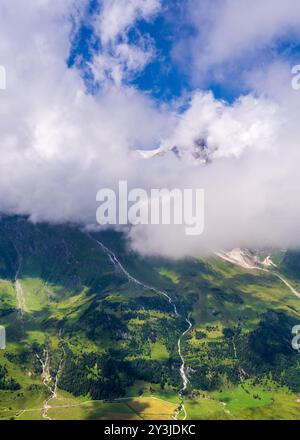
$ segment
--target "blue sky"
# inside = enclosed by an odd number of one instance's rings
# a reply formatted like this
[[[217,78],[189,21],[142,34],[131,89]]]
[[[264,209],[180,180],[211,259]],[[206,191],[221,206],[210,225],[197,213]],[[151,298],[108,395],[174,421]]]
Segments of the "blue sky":
[[[262,35],[261,41],[256,42],[251,48],[252,41],[250,37],[248,44],[235,56],[203,68],[199,79],[195,77],[193,70],[201,65],[201,56],[205,66],[207,55],[204,51],[209,47],[209,42],[205,35],[202,39],[201,26],[205,29],[206,21],[210,22],[212,13],[208,10],[206,18],[205,9],[198,22],[193,15],[195,8],[201,9],[201,5],[205,5],[205,0],[184,1],[162,0],[158,11],[149,17],[145,17],[141,14],[127,26],[125,31],[115,37],[120,42],[125,39],[129,45],[139,45],[139,40],[147,38],[153,46],[155,53],[143,68],[124,77],[123,83],[132,86],[150,95],[159,101],[168,101],[199,88],[213,91],[216,98],[232,102],[239,96],[251,91],[245,80],[245,75],[253,70],[266,68],[272,63],[279,61],[294,63],[295,59],[300,58],[300,34],[294,31],[294,26],[288,26],[283,21],[282,32],[278,29],[271,35]],[[86,6],[82,19],[71,37],[72,47],[68,63],[69,67],[74,67],[75,63],[80,68],[86,81],[88,91],[92,92],[101,88],[101,84],[96,79],[89,66],[96,54],[100,54],[103,50],[101,39],[95,30],[93,19],[100,14],[103,6],[102,0],[90,0]],[[220,0],[212,0],[210,4],[220,8]],[[195,53],[195,45],[198,49],[199,54]],[[195,57],[199,58],[195,64]]]
[[[35,221],[67,221],[91,224],[95,221],[96,193],[101,188],[117,189],[119,180],[127,180],[134,188],[204,188],[207,195],[207,226],[205,236],[199,241],[188,241],[173,230],[138,228],[132,230],[132,243],[136,250],[168,256],[199,255],[202,251],[239,247],[266,246],[287,247],[300,244],[299,169],[299,112],[300,94],[292,86],[292,66],[300,65],[300,0],[137,0],[25,0],[0,1],[0,64],[6,67],[8,87],[1,93],[2,117],[0,121],[1,143],[0,180],[0,211],[28,216]]]

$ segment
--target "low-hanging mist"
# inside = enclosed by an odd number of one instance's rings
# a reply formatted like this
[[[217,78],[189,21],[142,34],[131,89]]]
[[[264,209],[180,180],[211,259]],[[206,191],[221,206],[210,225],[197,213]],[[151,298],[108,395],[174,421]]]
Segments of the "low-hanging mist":
[[[291,88],[291,65],[284,60],[270,62],[262,69],[256,66],[243,76],[248,92],[229,103],[216,99],[211,91],[201,90],[201,86],[172,100],[160,102],[130,83],[128,78],[142,69],[156,56],[155,48],[150,40],[132,43],[128,36],[130,28],[140,19],[151,20],[163,6],[158,0],[129,1],[121,20],[119,12],[122,2],[107,2],[110,13],[103,7],[92,24],[103,48],[102,53],[92,55],[88,65],[100,85],[93,93],[87,89],[86,72],[79,68],[80,61],[71,69],[66,62],[71,49],[72,36],[85,16],[85,2],[52,0],[37,1],[29,0],[23,5],[14,0],[0,6],[0,62],[7,72],[7,89],[0,92],[0,211],[9,214],[28,215],[32,221],[73,222],[90,226],[96,223],[96,192],[103,187],[116,189],[120,180],[127,180],[130,187],[143,188],[200,188],[205,190],[205,233],[198,237],[185,236],[184,226],[136,226],[127,231],[133,248],[143,254],[156,254],[174,258],[204,254],[223,248],[244,247],[300,247],[300,185],[299,180],[300,94]],[[159,148],[164,153],[146,161],[136,153],[137,148]],[[295,26],[295,17],[285,14],[285,27]],[[277,18],[271,27],[273,37],[281,23]],[[109,18],[113,26],[104,26]],[[174,146],[180,155],[173,154]]]

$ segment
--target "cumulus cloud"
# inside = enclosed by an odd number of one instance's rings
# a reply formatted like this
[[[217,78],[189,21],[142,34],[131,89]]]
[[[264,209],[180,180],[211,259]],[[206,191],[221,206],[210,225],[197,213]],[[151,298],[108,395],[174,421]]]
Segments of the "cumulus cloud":
[[[247,77],[247,82],[253,93],[240,97],[231,105],[215,99],[210,92],[193,91],[183,112],[178,103],[160,104],[125,82],[122,75],[120,81],[106,81],[106,86],[93,95],[88,94],[78,69],[69,69],[66,64],[70,48],[71,23],[80,21],[84,12],[84,2],[73,0],[62,2],[58,0],[28,0],[23,6],[16,0],[0,6],[0,62],[7,70],[7,91],[0,91],[0,212],[29,215],[33,221],[74,221],[86,224],[95,223],[97,191],[104,187],[117,188],[119,180],[128,180],[129,186],[143,188],[202,188],[206,191],[205,232],[203,236],[190,238],[184,234],[184,227],[140,226],[131,229],[129,233],[133,248],[144,254],[159,254],[174,257],[197,255],[221,248],[240,246],[300,246],[299,223],[300,219],[298,166],[300,157],[298,145],[299,133],[298,112],[300,95],[291,88],[290,66],[280,62],[270,65],[267,71],[253,70]],[[113,44],[114,51],[119,50],[135,72],[141,65],[121,47],[128,35],[127,30],[142,16],[149,20],[160,6],[158,1],[134,1],[123,4],[122,0],[106,3],[97,16],[96,29],[105,46]],[[135,147],[158,146],[165,154],[149,160],[141,160],[134,152]],[[108,19],[114,24],[105,29],[101,19],[105,14],[114,14]],[[110,52],[109,57],[120,65],[120,60],[117,52]],[[176,146],[180,154],[181,160],[168,150]],[[93,55],[94,68],[97,69],[97,54]]]
[[[95,55],[91,66],[95,79],[99,81],[103,86],[108,78],[110,80],[119,87],[123,81],[133,76],[144,69],[145,66],[152,60],[155,55],[155,50],[154,45],[149,35],[135,35],[134,41],[130,40],[128,33],[138,21],[143,20],[149,21],[158,13],[161,7],[161,0],[103,0],[101,9],[93,20],[96,34],[99,38],[101,43],[101,51]]]
[[[144,19],[150,19],[158,12],[161,6],[161,0],[104,0],[101,11],[97,18],[97,27],[101,40],[104,45],[115,41],[120,34],[124,34],[137,20]]]
[[[265,62],[265,58],[271,55],[265,49],[270,49],[272,54],[274,44],[287,38],[299,37],[300,13],[300,3],[296,0],[277,1],[269,0],[254,0],[250,2],[246,0],[188,0],[187,22],[193,27],[193,36],[187,39],[182,39],[174,52],[178,59],[186,63],[187,53],[192,59],[192,63],[187,63],[196,82],[214,78],[218,82],[229,81],[228,74],[226,78],[225,72],[238,70],[240,74],[245,65],[249,69]],[[234,81],[242,81],[242,75],[238,78],[234,77]]]
[[[169,175],[160,180],[160,184],[166,184],[166,178],[176,187],[205,188],[205,230],[203,235],[198,237],[186,237],[182,228],[177,226],[156,228],[139,226],[131,231],[134,246],[139,252],[156,253],[175,257],[205,254],[217,249],[240,247],[277,247],[282,248],[299,247],[300,206],[298,201],[300,186],[298,177],[300,158],[298,141],[300,133],[298,112],[300,95],[291,89],[290,66],[280,64],[272,67],[263,75],[259,71],[255,76],[255,86],[273,96],[272,100],[264,98],[259,99],[249,96],[239,100],[231,107],[212,99],[211,95],[197,94],[194,102],[202,103],[201,108],[213,109],[211,120],[211,112],[207,111],[209,125],[200,111],[195,114],[189,108],[175,130],[178,134],[178,150],[183,144],[184,152],[182,161],[175,160],[172,164],[173,172],[177,174],[177,178]],[[202,131],[205,126],[209,149],[210,139],[219,140],[207,154],[213,159],[204,165],[195,166],[195,161],[190,160],[189,152],[194,153],[193,143]],[[228,121],[228,131],[223,129],[222,118]],[[215,110],[221,106],[220,114]],[[195,123],[198,114],[201,118]]]
[[[259,99],[251,95],[243,96],[230,105],[215,99],[211,93],[195,92],[190,101],[188,110],[178,116],[179,121],[170,138],[162,141],[162,148],[166,150],[175,146],[183,153],[193,153],[197,156],[197,148],[201,159],[201,152],[205,158],[211,160],[228,157],[239,157],[247,149],[265,150],[274,147],[274,137],[280,122],[277,114],[279,110],[275,103],[263,97]]]
[[[102,185],[113,185],[122,175],[125,179],[130,174],[132,165],[130,159],[133,148],[137,145],[151,145],[167,132],[173,116],[158,107],[147,97],[130,87],[117,88],[113,85],[96,96],[87,94],[79,71],[68,69],[65,62],[70,49],[71,16],[81,14],[77,1],[65,2],[63,8],[60,1],[52,2],[31,0],[22,8],[16,0],[2,7],[0,38],[3,46],[1,63],[6,67],[8,88],[1,95],[0,193],[1,211],[29,214],[35,220],[90,221],[94,220],[96,190]]]

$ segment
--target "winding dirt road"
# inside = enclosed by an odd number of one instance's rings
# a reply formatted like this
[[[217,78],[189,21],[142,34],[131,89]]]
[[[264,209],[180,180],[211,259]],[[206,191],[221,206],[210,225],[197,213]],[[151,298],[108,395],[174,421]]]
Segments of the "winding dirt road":
[[[22,315],[28,311],[24,294],[20,279],[16,279],[15,282],[16,295],[17,299],[18,307],[19,310]]]
[[[229,253],[221,252],[216,252],[215,255],[227,262],[245,269],[252,270],[257,270],[263,272],[268,273],[278,278],[296,297],[300,299],[300,293],[284,278],[276,272],[269,269],[257,266],[255,262],[252,262],[248,260],[240,249],[235,249]],[[277,266],[272,262],[270,255],[265,260],[265,261],[261,263],[268,267],[272,266],[273,268]]]

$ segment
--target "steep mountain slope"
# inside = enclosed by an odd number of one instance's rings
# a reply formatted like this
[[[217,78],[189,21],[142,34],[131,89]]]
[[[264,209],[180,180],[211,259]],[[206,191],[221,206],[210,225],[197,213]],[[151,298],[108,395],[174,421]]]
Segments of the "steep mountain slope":
[[[284,276],[297,289],[299,285],[297,274],[297,255],[275,253],[272,257],[278,266],[275,273],[241,267],[219,258],[186,260],[177,262],[156,258],[143,258],[131,252],[123,235],[110,231],[90,235],[71,225],[32,224],[23,218],[3,217],[0,226],[0,324],[7,328],[7,348],[0,353],[0,417],[21,419],[116,418],[289,418],[300,419],[300,405],[297,401],[300,385],[299,355],[291,346],[293,326],[300,323],[300,301],[277,275]]]

